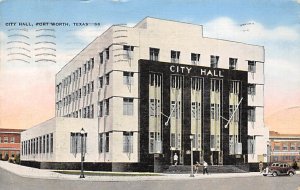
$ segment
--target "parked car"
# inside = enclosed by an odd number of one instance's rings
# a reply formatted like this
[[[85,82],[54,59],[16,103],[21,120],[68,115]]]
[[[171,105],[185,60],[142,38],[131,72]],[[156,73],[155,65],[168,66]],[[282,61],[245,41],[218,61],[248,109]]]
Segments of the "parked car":
[[[289,164],[285,163],[274,163],[270,166],[269,166],[264,170],[263,175],[264,176],[270,175],[274,176],[283,175],[287,175],[292,176],[296,174],[295,168],[294,170]]]

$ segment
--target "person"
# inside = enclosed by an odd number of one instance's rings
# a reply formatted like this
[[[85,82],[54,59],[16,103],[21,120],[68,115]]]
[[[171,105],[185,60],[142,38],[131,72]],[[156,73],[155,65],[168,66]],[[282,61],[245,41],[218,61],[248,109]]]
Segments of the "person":
[[[298,166],[296,160],[294,160],[292,167],[293,169],[297,170],[298,168]]]
[[[259,164],[259,170],[261,174],[263,171],[263,164],[261,160]]]
[[[195,173],[196,175],[199,170],[200,166],[201,166],[199,162],[197,161],[195,165],[194,166]]]
[[[208,176],[208,166],[207,162],[203,161],[203,175],[205,175],[205,172]]]
[[[177,153],[175,153],[173,158],[174,160],[174,165],[176,166],[178,163],[178,157]]]

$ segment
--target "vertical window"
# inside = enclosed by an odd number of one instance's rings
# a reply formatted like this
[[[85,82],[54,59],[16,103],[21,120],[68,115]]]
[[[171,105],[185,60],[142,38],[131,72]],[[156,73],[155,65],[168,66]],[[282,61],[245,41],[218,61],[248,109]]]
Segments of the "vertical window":
[[[251,122],[255,122],[255,107],[248,107],[248,121]]]
[[[104,142],[103,133],[100,133],[99,136],[99,142],[98,146],[99,150],[99,153],[103,153]]]
[[[158,61],[159,59],[159,52],[160,50],[156,48],[151,48],[149,49],[150,53],[149,51],[150,56],[150,60],[153,61]]]
[[[180,106],[181,102],[179,101],[171,101],[171,117],[175,117],[176,119],[181,118],[181,104]]]
[[[40,135],[39,140],[39,153],[42,153],[42,137]]]
[[[123,72],[123,84],[126,85],[133,85],[133,74],[135,73],[131,72]]]
[[[90,61],[91,66],[90,64],[92,70],[94,67],[94,58],[91,58]]]
[[[4,137],[4,143],[8,143],[8,137]]]
[[[133,98],[123,98],[123,115],[133,115]]]
[[[158,117],[160,114],[160,100],[158,99],[150,99],[149,102],[149,115],[152,116]]]
[[[171,63],[179,63],[180,57],[180,51],[177,51],[171,50]]]
[[[105,79],[106,85],[109,85],[109,73],[105,75]]]
[[[248,61],[248,72],[250,72],[255,73],[256,71],[256,62],[254,61]]]
[[[200,54],[192,53],[191,54],[191,63],[194,65],[199,65],[200,58]]]
[[[101,52],[100,54],[99,52],[100,64],[103,64],[103,52]]]
[[[161,74],[151,73],[149,75],[149,82],[150,86],[160,87],[161,85],[161,76],[162,78]]]
[[[249,136],[248,139],[248,154],[255,154],[255,140],[254,136]]]
[[[214,68],[218,68],[219,56],[211,55],[211,59],[210,57],[211,61],[211,67]]]
[[[105,152],[109,152],[109,134],[107,131],[106,135],[105,144]]]
[[[229,58],[229,69],[234,70],[238,69],[237,68],[237,58]]]
[[[211,120],[219,120],[220,114],[220,104],[211,104]]]
[[[109,60],[109,48],[106,48],[105,50],[106,60]]]
[[[99,77],[98,80],[98,84],[99,88],[103,88],[103,77]]]
[[[103,115],[103,101],[102,101],[98,103],[99,109],[99,117],[102,117]]]
[[[256,85],[254,84],[248,84],[248,95],[255,95],[256,93]]]
[[[87,64],[84,64],[83,67],[83,74],[86,74],[87,70]]]
[[[230,93],[237,94],[239,94],[239,90],[240,82],[238,81],[230,81]]]
[[[105,110],[105,115],[108,116],[109,114],[109,99],[105,99],[107,100],[104,100]]]
[[[81,136],[80,132],[76,132],[78,133],[71,132],[70,135],[70,152],[74,154],[79,153],[81,153]],[[87,147],[87,143],[86,145],[87,139],[87,133],[84,133],[82,139],[83,137],[83,152],[86,153]]]
[[[49,153],[49,134],[47,134],[46,137],[46,153]]]
[[[94,92],[94,81],[91,81],[90,86],[90,91],[93,92]]]
[[[125,46],[123,46],[124,54],[124,58],[127,59],[132,59],[133,58],[133,54],[134,46],[123,45]]]
[[[46,147],[46,138],[44,134],[43,139],[43,152],[41,153],[45,153]]]
[[[150,132],[149,135],[149,153],[153,153],[155,150],[155,137],[154,132]]]
[[[192,113],[191,115],[193,119],[201,120],[201,103],[197,102],[192,102],[191,107],[191,113]]]
[[[10,140],[11,140],[10,143],[15,143],[15,137],[11,137]]]
[[[229,119],[232,115],[233,113],[234,111],[234,115],[233,120],[234,118],[234,122],[238,122],[239,120],[239,110],[237,105],[229,105]],[[235,113],[234,110],[235,110],[236,110]]]
[[[123,152],[126,153],[133,153],[133,132],[123,132]]]
[[[53,153],[53,133],[51,133],[50,136],[50,153]]]
[[[91,105],[90,108],[90,113],[89,118],[94,118],[94,105]]]

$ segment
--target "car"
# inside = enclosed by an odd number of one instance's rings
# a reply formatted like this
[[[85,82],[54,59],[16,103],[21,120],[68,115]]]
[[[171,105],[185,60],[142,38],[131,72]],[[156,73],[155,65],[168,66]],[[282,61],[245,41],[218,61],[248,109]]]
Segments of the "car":
[[[294,170],[289,164],[285,163],[272,163],[272,165],[271,166],[267,166],[263,173],[263,176],[271,175],[275,177],[279,175],[287,175],[292,176],[296,174],[295,168]]]

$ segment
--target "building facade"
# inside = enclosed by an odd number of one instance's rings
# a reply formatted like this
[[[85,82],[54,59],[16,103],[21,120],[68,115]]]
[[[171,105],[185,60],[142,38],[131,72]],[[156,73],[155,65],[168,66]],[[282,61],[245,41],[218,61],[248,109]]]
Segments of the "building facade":
[[[72,153],[73,146],[78,145],[74,139],[82,126],[87,132],[85,138],[87,144],[85,158],[86,162],[103,164],[113,169],[144,166],[146,170],[152,170],[156,167],[172,164],[174,152],[179,153],[179,164],[189,164],[190,152],[194,154],[195,162],[204,160],[215,165],[256,163],[267,160],[266,154],[267,150],[268,131],[264,125],[263,111],[264,107],[264,48],[260,46],[204,37],[201,25],[164,20],[147,17],[133,27],[117,25],[111,27],[92,42],[68,63],[61,70],[56,76],[56,117],[49,134],[53,133],[53,155],[61,142],[67,145],[63,153],[54,159],[46,162],[60,162],[62,158],[74,157],[70,160],[62,160],[66,162],[79,161]],[[22,134],[22,142],[29,143],[29,148],[37,145],[34,140],[31,146],[31,141],[46,134],[33,135],[37,130],[43,133],[44,125],[42,124]],[[22,154],[22,160],[29,162],[44,162],[43,158],[37,161],[35,154]],[[85,121],[92,124],[85,125]],[[188,139],[193,135],[193,140]],[[191,142],[193,147],[191,151]]]
[[[20,141],[21,133],[24,130],[14,129],[6,129],[2,128],[1,130],[0,128],[0,151],[1,159],[4,159],[6,154],[7,156],[8,154],[8,158],[13,158],[17,155],[20,154],[21,144],[20,146],[21,140]]]
[[[294,161],[298,162],[299,165],[300,163],[300,135],[298,134],[281,134],[277,132],[273,131],[270,131],[270,159],[271,162],[284,162],[293,163]]]

